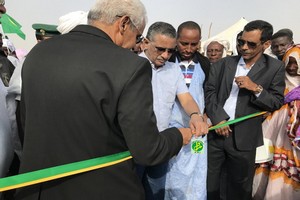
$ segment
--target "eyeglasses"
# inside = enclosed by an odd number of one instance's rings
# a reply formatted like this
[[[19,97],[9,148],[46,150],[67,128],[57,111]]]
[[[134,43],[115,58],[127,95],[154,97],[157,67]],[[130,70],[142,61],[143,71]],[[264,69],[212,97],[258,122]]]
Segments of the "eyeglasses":
[[[252,49],[255,49],[258,45],[260,43],[257,43],[246,41],[242,39],[237,39],[237,42],[239,46],[244,46],[246,43],[248,47]]]
[[[143,39],[144,37],[143,38],[142,34],[140,34],[136,36],[136,44],[140,43]],[[128,17],[130,21],[130,22],[135,29],[139,32],[139,30],[135,24],[133,22],[130,17]],[[118,15],[115,16],[118,18],[120,18],[124,16]]]
[[[145,38],[141,35],[138,35],[136,38],[136,44],[141,43],[139,42],[143,42],[141,41]]]
[[[0,5],[3,6],[5,5],[5,0],[0,0]]]
[[[169,48],[158,47],[153,45],[155,48],[157,53],[160,54],[161,54],[167,51],[170,55],[171,54],[175,53],[176,49],[175,48],[173,49],[174,48],[169,49]]]
[[[143,39],[144,37],[143,38],[142,34],[140,34],[136,36],[136,44],[140,43]],[[129,19],[131,23],[138,32],[140,33],[139,30],[136,25],[132,22],[131,18],[129,18]]]

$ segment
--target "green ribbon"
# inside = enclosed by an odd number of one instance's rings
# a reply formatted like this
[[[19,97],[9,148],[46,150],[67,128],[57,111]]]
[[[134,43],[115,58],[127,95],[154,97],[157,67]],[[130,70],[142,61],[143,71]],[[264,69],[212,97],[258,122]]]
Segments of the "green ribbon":
[[[115,164],[131,158],[129,151],[119,153],[115,154],[82,161],[72,163],[53,167],[26,173],[8,177],[0,179],[0,192],[12,189],[14,189],[39,183],[76,174],[97,169]],[[113,164],[107,164],[111,162]]]
[[[265,111],[263,112],[259,112],[251,114],[238,118],[237,118],[233,120],[228,121],[222,124],[216,125],[212,127],[209,128],[209,130],[213,130],[224,127],[225,126],[226,126],[240,122],[245,120],[251,118],[261,115],[265,114],[267,112]]]
[[[64,177],[97,169],[113,165],[126,160],[132,158],[129,151],[119,153],[92,159],[81,161],[63,165],[48,168],[26,173],[8,177],[0,179],[0,192],[27,186],[48,181]],[[251,114],[243,117],[232,120],[222,124],[211,127],[209,130],[213,130],[248,119],[254,117],[267,113],[265,112],[259,112],[257,113]]]

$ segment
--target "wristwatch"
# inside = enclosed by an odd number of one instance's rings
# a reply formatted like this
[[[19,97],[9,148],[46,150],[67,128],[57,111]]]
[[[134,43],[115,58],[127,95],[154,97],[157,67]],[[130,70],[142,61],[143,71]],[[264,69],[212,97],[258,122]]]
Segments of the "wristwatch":
[[[258,94],[262,92],[263,91],[263,87],[261,85],[257,85],[255,89],[254,94]]]

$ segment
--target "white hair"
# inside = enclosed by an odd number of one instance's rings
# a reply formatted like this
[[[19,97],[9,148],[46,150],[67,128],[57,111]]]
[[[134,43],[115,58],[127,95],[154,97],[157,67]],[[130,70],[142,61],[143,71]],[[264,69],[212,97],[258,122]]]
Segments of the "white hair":
[[[90,10],[88,14],[88,24],[91,24],[93,20],[98,20],[107,24],[111,24],[114,23],[117,18],[121,16],[128,16],[132,22],[133,25],[139,30],[143,30],[145,25],[147,22],[146,10],[143,4],[140,0],[97,0],[95,4]]]

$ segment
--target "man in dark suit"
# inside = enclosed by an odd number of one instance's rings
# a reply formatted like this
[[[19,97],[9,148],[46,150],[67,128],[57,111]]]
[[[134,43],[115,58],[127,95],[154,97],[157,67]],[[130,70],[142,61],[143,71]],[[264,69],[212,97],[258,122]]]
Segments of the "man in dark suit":
[[[284,78],[284,64],[280,61],[263,54],[264,50],[270,45],[270,41],[273,31],[272,25],[267,22],[261,20],[257,20],[248,23],[244,28],[242,36],[238,40],[241,56],[227,57],[212,65],[207,83],[205,89],[206,112],[214,125],[218,124],[253,113],[263,111],[273,111],[279,109],[283,103],[283,92],[285,87]],[[220,175],[222,163],[225,163],[227,172],[226,191],[228,200],[250,200],[252,191],[252,182],[254,174],[254,170],[256,147],[261,146],[263,143],[261,123],[263,119],[259,116],[235,124],[231,126],[226,126],[210,132],[208,135],[208,176],[207,180],[208,198],[210,200],[220,199]]]
[[[74,162],[113,154],[129,150],[134,158],[112,166],[20,189],[16,195],[16,199],[45,199],[56,200],[60,199],[73,200],[125,199],[136,200],[144,199],[144,192],[140,181],[135,171],[134,162],[144,165],[155,165],[165,161],[178,153],[183,144],[187,144],[192,136],[191,129],[183,129],[171,128],[159,133],[156,123],[153,107],[151,80],[151,67],[149,62],[130,51],[143,32],[146,21],[146,12],[142,3],[138,0],[121,1],[117,0],[98,0],[88,14],[88,25],[80,25],[74,28],[70,33],[52,38],[36,45],[28,55],[23,66],[22,77],[23,82],[22,89],[21,108],[25,127],[24,148],[20,171],[22,173]]]

